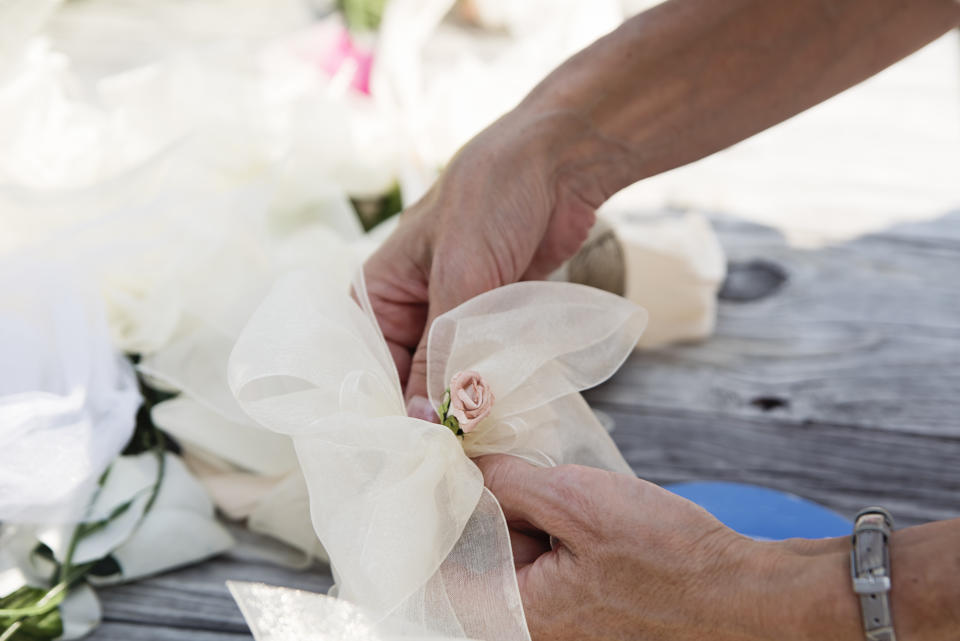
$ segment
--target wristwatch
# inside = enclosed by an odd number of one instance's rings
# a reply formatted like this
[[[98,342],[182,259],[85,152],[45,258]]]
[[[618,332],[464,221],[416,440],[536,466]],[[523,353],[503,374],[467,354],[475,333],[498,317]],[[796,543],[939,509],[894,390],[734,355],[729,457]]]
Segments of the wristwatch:
[[[856,518],[852,539],[851,568],[854,592],[859,594],[864,630],[867,641],[896,641],[890,607],[891,574],[890,570],[889,539],[894,526],[893,518],[888,511],[880,507],[869,507],[859,512]]]

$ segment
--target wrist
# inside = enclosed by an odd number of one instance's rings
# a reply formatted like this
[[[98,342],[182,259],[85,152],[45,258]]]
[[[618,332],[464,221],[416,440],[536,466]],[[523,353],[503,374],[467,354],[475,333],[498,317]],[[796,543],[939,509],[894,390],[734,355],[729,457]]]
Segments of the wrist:
[[[796,554],[788,548],[775,543],[760,542],[731,533],[723,545],[716,546],[702,566],[708,589],[701,595],[703,624],[711,630],[711,638],[724,641],[798,641],[807,637],[799,635],[792,612],[792,586],[797,576],[792,564]]]
[[[595,210],[614,194],[642,177],[629,146],[605,135],[584,110],[546,99],[530,96],[506,116],[524,136],[529,136],[531,150],[548,183],[556,192],[569,191]]]
[[[859,601],[851,588],[850,561],[850,544],[847,537],[816,541],[787,541],[767,544],[769,557],[764,602],[761,609],[764,613],[760,623],[767,636],[788,641],[845,641],[863,638]]]

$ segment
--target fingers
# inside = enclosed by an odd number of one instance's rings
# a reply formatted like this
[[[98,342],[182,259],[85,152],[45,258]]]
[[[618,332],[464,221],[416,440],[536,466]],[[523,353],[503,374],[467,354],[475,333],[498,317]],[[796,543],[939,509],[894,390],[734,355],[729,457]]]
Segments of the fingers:
[[[485,484],[499,501],[508,524],[527,523],[539,530],[557,538],[576,554],[583,542],[591,540],[600,516],[593,508],[588,489],[596,483],[589,482],[581,483],[593,472],[603,476],[602,471],[574,466],[563,466],[559,468],[538,468],[519,458],[506,455],[494,455],[479,458],[475,462],[483,473]]]
[[[410,362],[409,376],[405,388],[405,397],[408,401],[418,396],[429,398],[427,386],[428,343],[430,330],[435,319],[470,298],[470,293],[458,295],[457,292],[463,292],[463,288],[444,286],[445,279],[438,278],[430,285],[430,301],[425,324],[419,342]]]
[[[435,423],[439,421],[439,416],[427,398],[415,394],[407,403],[406,409],[408,417],[416,418]]]
[[[412,356],[408,348],[403,345],[386,338],[387,345],[398,372],[401,388],[406,386],[409,376]]]
[[[412,357],[410,363],[409,376],[406,383],[405,392],[405,396],[409,405],[415,397],[428,398],[428,394],[426,377],[427,369],[427,338],[431,321],[428,322],[424,335]]]
[[[429,288],[429,303],[422,335],[412,358],[405,396],[408,401],[415,396],[429,397],[427,387],[427,350],[430,330],[435,320],[452,309],[478,295],[505,284],[487,256],[477,252],[470,253],[443,243],[433,254]]]
[[[515,568],[519,570],[537,561],[540,556],[550,551],[550,544],[548,536],[541,534],[530,533],[511,528],[509,531],[510,539],[514,557]]]
[[[367,296],[398,372],[401,385],[405,387],[409,376],[413,350],[423,334],[428,312],[428,288],[425,277],[425,268],[419,261],[424,260],[420,242],[416,234],[411,234],[401,227],[368,259],[363,268],[366,281]],[[357,301],[357,293],[351,288],[351,296]]]
[[[550,223],[523,275],[523,280],[538,280],[545,279],[565,261],[573,257],[580,249],[587,239],[596,220],[595,210],[599,203],[594,204],[569,190],[563,190],[558,194]]]

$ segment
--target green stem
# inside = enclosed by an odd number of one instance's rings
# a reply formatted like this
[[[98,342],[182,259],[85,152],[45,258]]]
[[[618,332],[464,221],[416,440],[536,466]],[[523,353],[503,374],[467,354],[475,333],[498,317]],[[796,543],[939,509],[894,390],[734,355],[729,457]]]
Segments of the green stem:
[[[68,575],[49,590],[39,599],[35,605],[21,608],[5,609],[0,609],[0,618],[14,618],[18,621],[22,619],[38,616],[42,616],[59,605],[65,597],[66,590],[96,564],[92,562],[72,568],[73,572]],[[4,638],[0,637],[0,641]]]
[[[78,524],[74,530],[63,562],[58,569],[56,580],[58,585],[63,583],[72,566],[72,561],[77,547],[82,537],[82,524]]]
[[[10,609],[0,609],[0,617],[5,618],[13,617],[18,621],[22,619],[45,614],[57,606],[62,600],[62,596],[58,601],[57,599],[70,584],[62,582],[54,586],[37,601],[36,605],[27,607]]]
[[[162,432],[157,429],[156,434],[157,441],[153,449],[158,461],[158,469],[157,478],[154,484],[151,495],[146,504],[143,512],[140,518],[141,521],[152,508],[157,498],[165,473],[166,458],[165,457],[165,449],[166,443]]]
[[[22,626],[22,621],[18,620],[8,627],[0,636],[0,641],[8,641],[13,638],[13,636]]]
[[[76,549],[84,534],[83,523],[79,523],[74,530],[63,563],[59,565],[56,573],[54,583],[61,584],[69,572]],[[98,498],[109,475],[110,469],[109,466],[101,476],[95,491],[87,508],[87,515]]]

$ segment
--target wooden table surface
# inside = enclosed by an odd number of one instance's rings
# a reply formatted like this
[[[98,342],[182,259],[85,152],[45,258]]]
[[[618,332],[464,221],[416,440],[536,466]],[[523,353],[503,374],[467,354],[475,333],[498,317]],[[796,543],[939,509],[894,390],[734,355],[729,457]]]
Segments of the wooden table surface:
[[[614,437],[637,474],[660,484],[690,480],[727,480],[754,483],[807,497],[847,515],[870,503],[888,506],[902,525],[960,516],[960,211],[926,223],[905,225],[822,250],[788,248],[777,231],[720,217],[714,221],[730,262],[731,274],[722,293],[716,335],[704,343],[635,353],[611,381],[585,395],[592,405],[615,419]],[[258,581],[324,592],[332,581],[325,566],[296,571],[257,561],[239,552],[133,584],[100,590],[105,620],[90,638],[99,641],[202,641],[251,639],[248,630],[225,587],[226,579]]]

